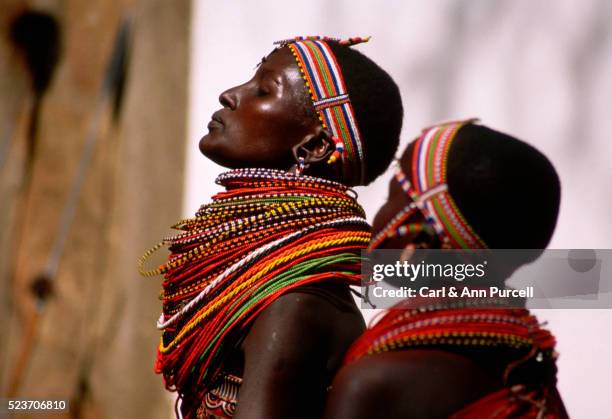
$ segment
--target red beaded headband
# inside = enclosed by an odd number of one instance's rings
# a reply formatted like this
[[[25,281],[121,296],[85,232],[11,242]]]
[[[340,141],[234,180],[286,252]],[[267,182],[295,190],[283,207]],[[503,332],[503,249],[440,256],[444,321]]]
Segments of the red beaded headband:
[[[326,37],[313,36],[309,37],[299,37],[275,42],[277,45],[289,47],[296,60],[305,81],[315,109],[324,128],[331,130],[336,149],[327,163],[333,163],[340,158],[343,177],[346,182],[353,181],[357,184],[363,184],[365,180],[365,165],[363,144],[355,115],[341,70],[336,58],[328,44],[331,41],[348,46],[368,41],[370,37],[364,38],[357,37],[344,40]]]
[[[413,202],[397,214],[373,240],[370,249],[376,248],[387,238],[402,234],[402,231],[407,230],[403,224],[416,209],[420,210],[429,225],[431,225],[446,247],[472,249],[487,248],[487,246],[466,221],[448,191],[447,184],[447,158],[450,147],[457,133],[461,127],[477,120],[470,120],[444,122],[425,129],[415,143],[412,158],[412,184],[396,161],[396,172],[395,176],[405,192],[409,195]]]

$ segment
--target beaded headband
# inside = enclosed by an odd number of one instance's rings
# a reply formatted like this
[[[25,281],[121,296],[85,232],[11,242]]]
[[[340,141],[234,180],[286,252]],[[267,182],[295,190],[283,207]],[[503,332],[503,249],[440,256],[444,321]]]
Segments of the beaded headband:
[[[412,184],[401,168],[400,161],[396,161],[395,177],[405,192],[409,195],[413,202],[393,218],[381,232],[374,239],[370,248],[376,248],[386,238],[402,234],[394,234],[396,230],[401,229],[403,223],[417,208],[423,214],[428,224],[432,226],[435,232],[442,241],[444,247],[454,248],[475,249],[487,248],[487,246],[466,221],[448,191],[447,182],[447,159],[451,144],[460,128],[465,125],[477,121],[474,119],[445,122],[424,129],[421,135],[415,142],[412,158]]]
[[[362,38],[358,37],[341,40],[334,38],[311,36],[278,41],[274,43],[280,47],[288,46],[296,60],[305,81],[315,109],[324,128],[330,129],[336,146],[334,153],[328,163],[333,163],[339,158],[342,164],[342,170],[343,178],[347,181],[351,180],[359,184],[363,184],[365,180],[365,165],[363,145],[356,118],[343,77],[340,67],[327,42],[331,41],[348,46],[368,41],[370,37]]]

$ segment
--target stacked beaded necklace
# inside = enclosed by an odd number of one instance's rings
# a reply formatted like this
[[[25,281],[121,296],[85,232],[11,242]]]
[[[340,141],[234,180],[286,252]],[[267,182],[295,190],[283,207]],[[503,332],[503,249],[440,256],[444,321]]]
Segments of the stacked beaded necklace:
[[[345,363],[350,363],[364,356],[394,350],[424,347],[463,347],[470,346],[503,347],[521,350],[534,351],[533,356],[552,356],[555,344],[555,340],[548,330],[541,329],[536,318],[525,309],[500,308],[499,302],[467,300],[450,303],[445,303],[416,307],[413,301],[406,301],[389,310],[375,326],[369,329],[352,345],[345,358]],[[483,305],[488,307],[477,307]]]
[[[517,367],[531,360],[539,362],[554,362],[557,356],[554,349],[556,342],[554,336],[547,330],[541,328],[536,318],[525,309],[491,308],[477,306],[481,304],[490,307],[495,305],[495,301],[481,301],[447,302],[415,308],[414,303],[405,301],[388,311],[374,327],[368,329],[349,349],[345,357],[344,364],[350,364],[365,356],[389,351],[431,348],[462,352],[471,347],[509,349],[516,354],[511,362],[504,367],[503,382],[507,386],[479,401],[452,418],[499,417],[556,417],[547,414],[548,397],[552,396],[545,381],[534,387],[521,383],[510,385],[510,375]],[[482,414],[489,411],[507,413],[496,415]]]
[[[371,237],[363,210],[351,195],[348,187],[332,181],[270,169],[238,169],[220,175],[215,182],[227,189],[213,197],[213,201],[199,209],[195,218],[181,221],[172,228],[183,231],[176,236],[167,238],[146,253],[139,261],[140,273],[146,276],[164,274],[162,298],[163,309],[157,328],[164,330],[158,350],[156,372],[163,374],[167,389],[191,394],[201,401],[220,371],[224,355],[235,348],[254,318],[279,295],[304,284],[331,280],[358,285],[360,278],[360,251],[366,247]],[[149,256],[166,244],[171,252],[167,263],[153,270],[144,270],[144,263]]]

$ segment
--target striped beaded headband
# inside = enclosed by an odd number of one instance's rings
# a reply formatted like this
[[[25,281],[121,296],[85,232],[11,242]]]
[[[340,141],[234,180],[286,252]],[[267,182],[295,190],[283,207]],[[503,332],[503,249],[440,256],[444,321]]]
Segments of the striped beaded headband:
[[[397,214],[373,240],[370,249],[377,248],[387,237],[392,237],[396,230],[400,230],[403,224],[416,209],[420,210],[427,222],[434,230],[442,242],[444,247],[470,249],[482,249],[487,248],[486,244],[476,233],[466,221],[448,191],[447,180],[447,159],[451,144],[460,128],[465,125],[477,121],[476,119],[445,122],[424,129],[421,135],[415,142],[412,157],[412,183],[403,171],[398,161],[395,162],[395,178],[413,202]]]
[[[278,41],[274,43],[281,47],[288,46],[296,60],[305,81],[315,109],[324,128],[330,129],[336,146],[336,150],[330,159],[330,163],[334,162],[339,156],[342,164],[342,174],[345,181],[353,181],[357,184],[363,184],[365,180],[365,165],[363,143],[358,127],[356,118],[341,70],[336,58],[328,44],[330,41],[348,46],[368,41],[370,37],[362,38],[358,37],[341,40],[333,38],[314,36],[310,36]]]
[[[416,140],[413,153],[412,172],[413,186],[407,180],[401,185],[409,195],[420,196],[435,188],[445,187],[443,191],[430,197],[422,206],[421,210],[440,238],[452,248],[479,249],[488,247],[466,221],[447,189],[447,157],[452,143],[459,129],[465,125],[477,121],[474,119],[446,122],[424,129],[420,137]],[[401,178],[401,168],[398,164],[398,174]]]

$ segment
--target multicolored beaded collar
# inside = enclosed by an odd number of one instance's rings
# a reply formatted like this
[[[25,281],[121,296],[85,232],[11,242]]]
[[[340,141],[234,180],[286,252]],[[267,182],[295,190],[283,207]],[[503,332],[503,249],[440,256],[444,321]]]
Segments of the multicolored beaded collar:
[[[342,164],[342,173],[345,183],[364,184],[366,170],[364,156],[363,142],[359,131],[357,122],[341,69],[328,43],[334,42],[347,46],[369,41],[370,37],[364,38],[357,37],[344,40],[317,36],[310,36],[278,41],[274,43],[280,47],[288,46],[296,60],[305,81],[315,109],[324,128],[331,130],[336,149],[328,163],[333,163],[339,158]]]
[[[207,392],[215,388],[223,371],[225,357],[234,350],[258,314],[281,295],[304,285],[325,282],[337,282],[357,286],[361,279],[361,254],[371,239],[370,229],[363,210],[354,198],[348,186],[329,180],[272,169],[258,168],[242,168],[221,174],[215,181],[226,189],[212,197],[212,202],[202,206],[193,218],[181,221],[173,227],[180,233],[164,239],[138,259],[140,273],[145,276],[163,275],[162,310],[157,326],[163,332],[159,345],[155,371],[163,374],[167,389],[179,391],[186,419],[193,419]],[[168,247],[170,254],[166,263],[154,269],[145,269],[145,262],[161,247]]]
[[[404,224],[417,210],[424,214],[427,224],[431,226],[446,248],[481,249],[488,247],[466,221],[448,191],[447,182],[447,158],[450,147],[457,133],[462,126],[477,121],[473,119],[467,120],[445,122],[424,129],[420,137],[415,141],[412,165],[412,183],[402,170],[399,160],[395,162],[396,169],[395,178],[412,200],[411,204],[398,213],[376,236],[369,247],[370,250],[379,247],[387,238],[404,235],[414,229],[407,228]]]

